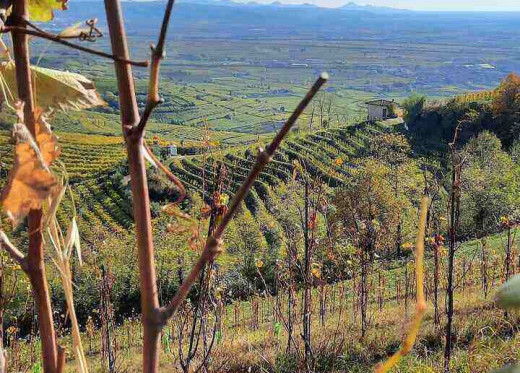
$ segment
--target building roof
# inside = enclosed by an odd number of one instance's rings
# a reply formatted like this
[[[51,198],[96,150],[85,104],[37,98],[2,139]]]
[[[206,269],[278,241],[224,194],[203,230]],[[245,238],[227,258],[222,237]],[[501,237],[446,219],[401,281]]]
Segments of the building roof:
[[[364,103],[368,105],[383,106],[389,106],[397,104],[393,100],[379,99],[374,99],[366,102]]]

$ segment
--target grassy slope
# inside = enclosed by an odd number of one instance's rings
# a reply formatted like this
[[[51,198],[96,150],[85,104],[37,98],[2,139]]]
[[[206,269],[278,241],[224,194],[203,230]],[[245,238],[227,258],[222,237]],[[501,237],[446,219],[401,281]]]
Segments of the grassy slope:
[[[354,303],[352,281],[326,287],[327,300],[325,326],[321,325],[319,319],[319,292],[315,290],[313,296],[313,346],[319,372],[369,372],[377,363],[397,350],[413,312],[413,298],[411,294],[407,308],[402,298],[396,299],[395,288],[389,286],[384,296],[384,305],[381,311],[377,305],[377,291],[372,292],[369,310],[370,322],[369,333],[363,341],[360,337],[359,312]],[[518,315],[514,314],[505,319],[503,312],[494,306],[492,292],[485,299],[480,286],[480,273],[476,270],[468,274],[463,289],[459,275],[455,301],[455,321],[456,345],[453,356],[452,372],[483,373],[519,359],[520,337],[516,336]],[[216,344],[212,357],[212,366],[220,372],[296,372],[299,368],[294,363],[293,351],[286,355],[287,335],[282,326],[280,334],[275,332],[277,320],[273,313],[276,302],[275,298],[263,299],[259,300],[259,324],[257,329],[252,327],[253,316],[251,302],[241,302],[226,307],[224,314],[222,341]],[[415,372],[441,372],[443,359],[443,317],[439,326],[434,325],[431,293],[428,300],[428,309],[414,349],[392,372],[410,373]],[[119,369],[129,372],[138,372],[140,364],[140,337],[141,329],[137,320],[127,320],[124,325],[118,326],[117,330],[118,351],[116,355]],[[178,367],[172,353],[177,351],[178,343],[175,337],[171,340],[163,338],[161,364],[161,371],[167,372]],[[91,339],[84,335],[84,341],[93,372],[100,371],[100,335],[98,331]],[[498,259],[503,257],[503,233],[488,237],[489,247]],[[462,244],[458,264],[463,257],[476,250],[476,242],[470,241]],[[300,348],[301,325],[295,324],[295,337]],[[493,279],[493,289],[500,285],[500,273],[496,273]],[[286,295],[280,297],[282,315],[285,311]],[[68,361],[67,371],[74,372],[74,361]],[[174,320],[166,335],[178,327]],[[239,309],[239,322],[235,324],[235,311]],[[393,277],[395,273],[383,272],[385,278]],[[22,352],[30,346],[23,344],[18,346]],[[432,285],[432,279],[427,277],[427,287]],[[19,361],[20,368],[28,363]],[[298,295],[297,304],[302,299]],[[71,343],[65,338],[66,345]]]

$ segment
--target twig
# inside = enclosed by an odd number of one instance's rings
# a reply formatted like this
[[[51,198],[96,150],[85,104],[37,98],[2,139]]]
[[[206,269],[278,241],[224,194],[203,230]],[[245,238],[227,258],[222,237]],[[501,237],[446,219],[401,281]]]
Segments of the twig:
[[[18,263],[25,272],[26,270],[26,265],[25,258],[24,254],[20,251],[12,244],[7,236],[4,231],[0,230],[0,246],[3,246],[12,258],[18,262]]]
[[[149,61],[133,61],[114,55],[75,44],[55,35],[42,31],[32,30],[17,26],[8,26],[1,29],[0,33],[21,33],[45,39],[64,45],[73,49],[76,49],[88,53],[114,60],[114,61],[123,62],[134,66],[141,67],[149,67]]]
[[[89,28],[88,33],[81,31],[77,34],[68,35],[64,35],[63,32],[55,36],[61,39],[78,39],[81,41],[87,41],[94,42],[98,38],[103,36],[102,32],[94,25],[97,23],[97,19],[90,19],[84,22]],[[48,32],[34,24],[29,21],[25,20],[26,25],[32,28],[37,31],[47,34]]]
[[[426,219],[428,208],[428,196],[423,196],[421,203],[420,218],[419,223],[415,253],[416,259],[415,269],[416,273],[417,291],[417,298],[416,309],[413,321],[409,329],[408,334],[405,339],[400,350],[398,351],[383,363],[376,366],[374,373],[386,373],[401,360],[403,356],[407,355],[411,350],[415,342],[427,307],[425,299],[424,286],[424,244],[426,223]]]
[[[162,323],[165,324],[167,320],[171,317],[179,306],[185,299],[189,291],[207,262],[212,261],[220,251],[220,247],[224,231],[236,212],[240,204],[245,198],[257,177],[271,159],[280,144],[314,96],[325,83],[328,79],[328,74],[322,73],[318,79],[279,132],[268,147],[264,150],[260,149],[255,163],[248,176],[237,192],[230,204],[229,208],[213,235],[208,237],[205,247],[198,261],[192,269],[169,304],[165,307],[161,308]]]
[[[148,97],[146,106],[136,129],[139,133],[143,132],[146,125],[152,112],[162,101],[159,94],[159,77],[160,65],[165,56],[164,47],[172,10],[175,0],[169,0],[166,7],[160,33],[157,44],[156,46],[151,45],[151,65],[148,89]]]
[[[170,205],[178,205],[183,201],[186,196],[186,190],[184,186],[180,180],[165,166],[160,161],[151,150],[148,146],[147,142],[143,138],[143,145],[148,154],[158,167],[179,190],[180,194],[179,198]]]

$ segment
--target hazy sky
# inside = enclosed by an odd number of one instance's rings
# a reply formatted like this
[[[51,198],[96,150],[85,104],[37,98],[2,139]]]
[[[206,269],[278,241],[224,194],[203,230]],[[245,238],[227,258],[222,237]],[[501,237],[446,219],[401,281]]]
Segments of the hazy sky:
[[[389,6],[399,8],[421,10],[454,10],[477,11],[520,11],[520,0],[430,0],[363,0],[357,1],[353,1],[362,5],[368,4],[378,6]],[[290,4],[311,3],[325,7],[334,7],[341,6],[351,0],[279,0],[280,2]],[[275,0],[254,0],[260,3],[270,3]],[[247,2],[251,0],[237,0],[243,2]]]

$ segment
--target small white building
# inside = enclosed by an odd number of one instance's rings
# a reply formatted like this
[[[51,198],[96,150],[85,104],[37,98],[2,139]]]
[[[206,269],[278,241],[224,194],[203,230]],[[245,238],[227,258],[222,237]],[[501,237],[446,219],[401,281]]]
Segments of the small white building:
[[[368,121],[373,121],[382,120],[390,118],[396,118],[396,112],[397,106],[394,100],[379,99],[375,99],[366,102],[368,113]]]
[[[176,145],[175,144],[171,144],[169,145],[168,146],[168,152],[169,156],[176,156],[178,154],[178,150]]]

